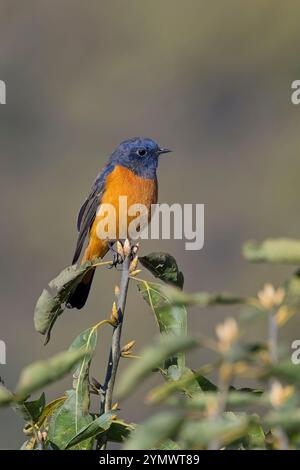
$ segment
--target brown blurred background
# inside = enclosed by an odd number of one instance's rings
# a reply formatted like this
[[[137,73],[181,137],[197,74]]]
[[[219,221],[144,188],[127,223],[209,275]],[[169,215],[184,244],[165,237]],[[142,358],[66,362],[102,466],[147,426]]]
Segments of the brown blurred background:
[[[175,151],[161,160],[159,171],[159,202],[206,203],[205,247],[201,252],[184,251],[184,242],[143,242],[142,251],[165,250],[175,254],[185,275],[187,290],[228,290],[240,293],[254,294],[264,281],[281,282],[292,269],[249,265],[241,257],[241,244],[245,239],[271,236],[300,237],[299,188],[300,163],[299,146],[300,107],[290,104],[291,82],[300,78],[299,47],[299,26],[300,4],[292,1],[187,1],[89,0],[85,2],[77,0],[0,0],[0,78],[7,83],[7,104],[0,106],[1,269],[0,274],[1,306],[0,337],[7,345],[7,365],[0,367],[0,373],[9,389],[14,387],[22,367],[36,359],[47,357],[67,347],[79,332],[107,315],[110,310],[118,273],[106,270],[98,272],[87,307],[82,311],[66,311],[55,326],[51,343],[44,349],[43,338],[34,332],[32,319],[35,302],[43,287],[64,267],[70,263],[76,238],[75,222],[78,209],[107,156],[122,139],[144,134]],[[156,326],[150,311],[131,285],[123,340],[137,339],[137,351],[155,335]],[[17,448],[25,440],[22,434],[22,422],[10,409],[0,413],[0,448]],[[213,332],[214,324],[232,311],[215,309],[207,311],[191,311],[189,319],[190,331]],[[154,411],[142,401],[151,380],[123,404],[123,418],[138,422]],[[101,379],[106,361],[110,332],[104,329],[100,334],[93,374]],[[288,347],[297,334],[300,322],[296,319],[281,332]],[[47,399],[61,394],[72,383],[70,377],[47,389]],[[191,367],[201,366],[210,356],[200,351],[189,358]],[[261,322],[248,333],[256,338],[263,334],[263,326]]]

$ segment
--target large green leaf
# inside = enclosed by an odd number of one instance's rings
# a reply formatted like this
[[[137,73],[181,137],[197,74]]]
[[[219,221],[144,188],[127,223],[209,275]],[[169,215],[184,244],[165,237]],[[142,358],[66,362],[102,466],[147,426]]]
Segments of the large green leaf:
[[[80,350],[84,352],[82,359],[73,370],[73,376],[74,380],[73,384],[74,390],[68,391],[67,398],[55,411],[51,417],[49,423],[49,432],[48,437],[51,442],[60,449],[64,449],[68,444],[82,429],[93,421],[92,417],[89,413],[89,371],[91,359],[97,343],[97,325],[86,330],[76,337],[70,347],[70,353],[75,353]],[[88,449],[92,448],[93,442],[93,438],[91,438],[77,444],[72,448],[81,449]]]
[[[253,262],[260,262],[279,263],[295,265],[300,265],[300,242],[299,240],[284,238],[279,238],[277,239],[267,239],[261,242],[251,241],[246,242],[243,247],[243,253],[246,259]]]
[[[69,372],[74,366],[85,354],[83,350],[79,350],[75,351],[68,351],[62,352],[46,360],[36,362],[26,367],[21,373],[19,381],[15,391],[18,400],[24,399],[32,393],[49,384],[61,378]]]
[[[46,335],[45,344],[49,341],[51,331],[57,318],[62,314],[65,308],[65,304],[71,292],[82,279],[86,273],[91,267],[99,262],[99,260],[95,260],[92,262],[88,262],[78,267],[74,265],[66,268],[54,279],[49,284],[48,288],[44,289],[36,304],[34,314],[34,324],[36,331],[44,335]]]
[[[156,448],[167,439],[171,439],[176,434],[182,423],[183,419],[180,415],[168,412],[161,412],[161,413],[151,417],[146,422],[139,426],[132,433],[129,438],[125,443],[124,450],[143,450]]]
[[[176,261],[174,257],[168,253],[160,252],[155,253],[150,253],[149,255],[139,258],[140,263],[151,272],[154,276],[167,283],[170,283],[182,289],[184,281],[183,273],[179,269]]]
[[[100,416],[84,427],[67,443],[66,448],[67,449],[86,440],[87,439],[94,438],[98,436],[108,430],[112,423],[114,418],[116,415],[116,411],[110,411]]]
[[[154,314],[158,324],[160,332],[167,335],[178,336],[187,335],[187,314],[185,306],[173,306],[167,297],[161,291],[161,285],[156,283],[150,283],[146,281],[142,281],[138,283],[138,287],[143,297],[150,306]],[[185,355],[182,351],[178,351],[176,355],[167,358],[163,367],[166,371],[172,366],[174,374],[174,366],[177,370],[177,376],[180,377],[185,365]]]
[[[151,374],[152,370],[162,366],[166,359],[175,355],[179,352],[187,350],[197,346],[199,342],[192,338],[188,338],[187,336],[170,336],[162,335],[158,338],[157,338],[153,345],[146,348],[141,352],[141,357],[138,361],[134,361],[124,372],[120,380],[118,393],[120,398],[123,398],[133,391],[134,391],[141,381]]]
[[[81,429],[93,421],[92,417],[88,412],[88,410],[83,410],[83,407],[78,405],[78,397],[76,394],[75,390],[70,390],[65,393],[67,397],[62,405],[55,410],[49,421],[48,439],[57,449],[64,449],[68,443],[78,432]],[[92,448],[92,439],[90,439],[72,448],[75,449],[87,450]]]

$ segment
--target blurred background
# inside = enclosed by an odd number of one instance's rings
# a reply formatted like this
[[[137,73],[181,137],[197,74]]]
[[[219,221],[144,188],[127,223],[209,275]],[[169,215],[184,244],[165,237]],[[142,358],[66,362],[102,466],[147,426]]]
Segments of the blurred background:
[[[152,137],[162,145],[174,149],[172,154],[161,159],[159,170],[159,202],[205,203],[205,246],[201,252],[185,251],[183,241],[144,241],[141,252],[168,251],[175,255],[185,275],[185,290],[226,290],[243,294],[255,294],[265,281],[282,282],[292,269],[247,264],[241,256],[241,245],[246,239],[273,236],[300,237],[299,197],[300,151],[299,138],[300,108],[291,104],[291,81],[300,78],[299,47],[299,26],[300,4],[292,1],[250,2],[228,0],[223,2],[198,0],[179,1],[97,0],[26,0],[0,0],[0,78],[7,84],[7,105],[0,105],[0,126],[1,256],[0,285],[1,305],[0,338],[7,344],[7,365],[0,365],[0,374],[8,388],[14,388],[22,367],[35,360],[48,357],[67,347],[78,333],[109,314],[118,273],[104,269],[98,271],[87,306],[83,311],[66,311],[56,324],[50,344],[45,349],[42,338],[33,330],[33,310],[37,298],[46,284],[71,261],[76,240],[75,216],[94,179],[115,146],[125,138],[140,135]],[[152,314],[131,284],[124,333],[124,343],[135,338],[137,351],[154,336],[157,328]],[[21,420],[10,409],[0,413],[0,448],[18,448],[24,440]],[[189,312],[189,329],[212,335],[216,323],[234,310],[224,308]],[[143,401],[151,380],[123,404],[122,417],[138,423],[153,412]],[[92,374],[101,379],[106,364],[110,332],[102,329]],[[296,318],[281,332],[289,349],[292,340],[300,337],[300,320]],[[47,400],[60,395],[72,384],[70,377],[47,389]],[[209,359],[209,353],[189,356],[189,366],[198,367]],[[260,323],[246,333],[258,339],[264,332],[264,325]],[[153,377],[152,384],[161,379]]]

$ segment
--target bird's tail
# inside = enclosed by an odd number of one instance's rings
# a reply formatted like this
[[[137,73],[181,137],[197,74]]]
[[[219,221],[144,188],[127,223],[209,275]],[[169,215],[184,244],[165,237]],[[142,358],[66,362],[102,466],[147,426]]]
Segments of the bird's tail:
[[[68,300],[66,304],[67,308],[73,308],[82,309],[85,304],[87,300],[95,272],[95,268],[91,268],[93,269],[89,270],[80,282],[71,293]]]

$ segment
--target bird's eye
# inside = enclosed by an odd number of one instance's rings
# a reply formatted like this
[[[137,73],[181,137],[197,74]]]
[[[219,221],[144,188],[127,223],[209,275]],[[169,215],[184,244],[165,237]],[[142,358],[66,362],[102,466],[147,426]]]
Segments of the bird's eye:
[[[142,157],[146,155],[147,151],[146,150],[142,148],[142,149],[137,150],[137,152],[138,156]]]

